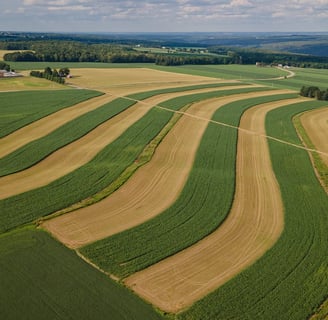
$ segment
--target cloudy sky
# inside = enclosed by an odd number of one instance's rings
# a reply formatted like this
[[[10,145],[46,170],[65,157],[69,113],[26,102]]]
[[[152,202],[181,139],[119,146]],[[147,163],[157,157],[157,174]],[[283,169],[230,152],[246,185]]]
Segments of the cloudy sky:
[[[321,32],[328,32],[328,0],[176,0],[169,0],[165,1],[159,0],[140,1],[112,0],[0,0],[1,5],[0,20],[0,31],[47,31],[86,32],[202,32],[210,31],[217,32],[271,31],[302,32],[308,31]]]

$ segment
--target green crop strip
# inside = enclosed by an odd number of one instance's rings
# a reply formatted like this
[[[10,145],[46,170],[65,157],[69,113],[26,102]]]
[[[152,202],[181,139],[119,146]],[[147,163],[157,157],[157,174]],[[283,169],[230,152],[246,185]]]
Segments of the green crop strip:
[[[153,308],[122,286],[84,262],[76,254],[59,243],[46,233],[32,228],[25,228],[0,237],[0,272],[1,286],[0,295],[2,319],[32,319],[36,320],[47,319],[82,319],[86,320],[101,319],[121,320],[125,319],[146,320],[158,320],[163,318]]]
[[[312,165],[306,150],[268,139],[274,171],[278,180],[280,187],[285,209],[285,227],[282,235],[274,247],[252,266],[178,316],[178,320],[197,319],[270,319],[291,320],[306,319],[325,298],[327,294],[328,280],[328,256],[325,254],[328,250],[327,228],[328,222],[327,210],[328,206],[328,198],[313,171]],[[268,113],[266,121],[267,134],[276,138],[293,143],[301,144],[298,138],[292,123],[292,118],[295,114],[318,107],[323,106],[322,102],[312,101],[279,108]]]
[[[11,174],[15,172],[23,170],[35,164],[43,159],[51,153],[68,144],[80,138],[101,124],[128,108],[135,103],[135,101],[119,98],[79,117],[65,124],[49,134],[41,138],[31,142],[4,157],[0,159],[0,176]]]
[[[29,143],[0,159],[0,176],[8,175],[25,169],[35,164],[43,159],[51,153],[68,144],[80,138],[102,123],[106,121],[125,110],[136,102],[131,100],[142,100],[162,93],[181,92],[188,90],[192,90],[204,88],[212,88],[221,87],[228,84],[214,84],[165,89],[148,91],[128,96],[128,99],[123,98],[119,98],[105,105],[83,115],[69,122],[47,135]],[[238,82],[232,85],[240,85]]]
[[[157,135],[173,116],[173,112],[168,112],[159,108],[155,108],[150,110],[147,114],[128,129],[117,139],[100,152],[88,163],[76,170],[68,174],[44,187],[29,191],[0,201],[0,231],[6,231],[24,223],[30,222],[71,205],[101,191],[114,181],[131,163],[137,159],[139,155],[148,143]],[[238,90],[217,91],[200,94],[194,94],[169,100],[165,107],[170,107],[173,111],[177,110],[189,103],[203,99],[246,92],[265,90],[267,88],[247,88]]]
[[[69,90],[38,91],[6,92],[1,92],[0,95],[1,104],[0,111],[0,138],[5,136],[15,131],[16,130],[50,114],[88,99],[101,95],[102,93],[96,91],[86,90]]]
[[[81,253],[102,269],[121,278],[127,276],[183,249],[198,241],[210,233],[219,226],[228,213],[232,202],[234,191],[237,130],[231,128],[210,123],[203,137],[189,178],[178,200],[168,209],[158,216],[143,224],[106,239],[101,240],[80,249]],[[258,104],[290,98],[295,98],[296,94],[276,95],[242,100],[230,103],[222,107],[214,114],[213,119],[233,126],[238,126],[241,115],[246,109]]]

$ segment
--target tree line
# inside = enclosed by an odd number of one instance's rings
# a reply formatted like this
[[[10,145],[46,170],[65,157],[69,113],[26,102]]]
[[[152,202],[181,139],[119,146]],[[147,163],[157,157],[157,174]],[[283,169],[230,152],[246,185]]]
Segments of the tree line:
[[[320,90],[318,87],[314,86],[303,86],[300,91],[300,95],[305,97],[314,98],[318,100],[321,100],[328,101],[328,89],[326,90]]]
[[[164,54],[134,51],[133,47],[121,45],[103,44],[90,44],[68,41],[46,41],[42,42],[38,41],[36,42],[18,43],[17,48],[25,51],[18,51],[5,54],[4,61],[21,61],[44,62],[92,62],[115,63],[153,63],[167,66],[189,64],[224,64],[233,62],[230,57],[224,57],[213,55],[189,54],[185,53],[173,54]],[[7,43],[7,47],[14,48],[13,44],[9,47]]]
[[[220,54],[226,54],[231,56],[233,60],[233,63],[252,64],[259,62],[270,65],[271,64],[275,65],[280,64],[287,65],[295,67],[310,68],[317,68],[328,69],[328,57],[316,56],[311,55],[297,54],[278,52],[270,52],[258,49],[249,48],[245,49],[229,48],[220,47],[213,47],[209,48],[209,52]]]
[[[48,62],[92,62],[115,63],[152,63],[168,66],[172,65],[195,64],[255,64],[257,61],[265,64],[281,64],[298,67],[328,68],[328,57],[321,57],[309,55],[295,54],[276,52],[270,52],[252,48],[227,48],[220,46],[208,48],[208,51],[214,55],[202,54],[190,54],[181,52],[177,54],[167,53],[138,52],[130,45],[103,43],[87,43],[75,41],[63,41],[48,40],[44,41],[21,41],[0,43],[0,49],[17,50],[16,52],[4,54],[4,61],[25,61]]]
[[[33,69],[30,73],[30,76],[47,79],[48,80],[52,81],[62,84],[66,83],[65,82],[65,77],[69,75],[70,71],[68,68],[62,68],[58,71],[55,69],[52,70],[50,67],[46,67],[43,72],[41,71],[33,71]]]

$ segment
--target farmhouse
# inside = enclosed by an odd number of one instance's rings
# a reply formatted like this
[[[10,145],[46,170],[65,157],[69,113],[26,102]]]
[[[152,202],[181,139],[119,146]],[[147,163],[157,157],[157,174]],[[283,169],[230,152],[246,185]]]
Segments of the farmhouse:
[[[22,75],[13,71],[1,70],[0,71],[0,78],[18,77],[21,77]]]

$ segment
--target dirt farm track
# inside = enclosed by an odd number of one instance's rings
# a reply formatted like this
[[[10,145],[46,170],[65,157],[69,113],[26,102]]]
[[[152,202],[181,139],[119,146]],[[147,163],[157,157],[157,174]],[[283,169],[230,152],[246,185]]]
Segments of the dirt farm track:
[[[121,282],[139,296],[162,311],[175,314],[186,310],[195,303],[220,287],[252,265],[277,243],[285,229],[285,205],[272,163],[266,128],[267,115],[281,108],[308,103],[310,99],[297,96],[297,92],[289,89],[276,89],[263,84],[180,74],[144,68],[116,68],[112,69],[71,69],[73,77],[67,80],[69,88],[97,90],[105,94],[63,109],[33,122],[0,139],[0,158],[7,156],[31,142],[47,136],[65,124],[119,98],[142,92],[181,87],[181,91],[159,93],[141,100],[96,127],[78,139],[52,152],[29,168],[0,177],[0,201],[40,188],[43,188],[78,169],[92,160],[107,146],[111,144],[153,109],[159,109],[181,116],[160,142],[150,160],[135,171],[131,177],[109,196],[88,206],[83,206],[63,214],[54,214],[39,220],[39,228],[45,230],[65,246],[81,255],[80,249],[140,225],[160,215],[177,201],[191,174],[199,148],[209,123],[219,126],[228,126],[237,133],[234,193],[230,211],[219,227],[190,246],[157,262],[121,278],[100,267],[93,260],[92,264],[114,279],[120,278]],[[322,162],[328,167],[328,107],[322,107],[302,113],[300,121],[315,149],[319,151]],[[224,106],[235,103],[245,104],[258,98],[268,99],[262,103],[255,102],[242,112],[238,126],[230,125],[211,120],[214,114]],[[189,104],[184,111],[169,110],[159,106],[166,101],[189,95],[208,94],[214,95]],[[306,148],[280,139],[277,143],[293,145],[297,149]],[[272,96],[286,96],[286,98],[268,100]],[[204,86],[184,91],[183,87]],[[224,95],[229,90],[237,93]],[[86,255],[85,260],[91,263]]]

